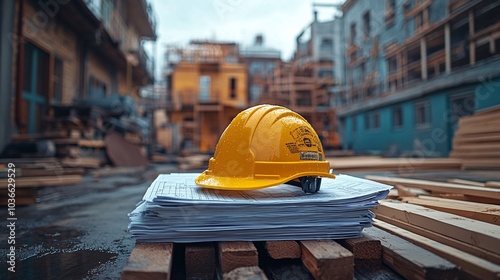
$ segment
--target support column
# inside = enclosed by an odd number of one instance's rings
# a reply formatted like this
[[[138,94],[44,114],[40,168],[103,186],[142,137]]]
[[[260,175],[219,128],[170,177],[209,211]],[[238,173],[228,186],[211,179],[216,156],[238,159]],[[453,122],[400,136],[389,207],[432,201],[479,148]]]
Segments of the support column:
[[[451,24],[447,23],[446,22],[444,32],[445,40],[444,45],[445,43],[445,69],[446,73],[450,73],[451,69],[451,52],[450,25]]]
[[[422,80],[427,80],[427,53],[426,42],[425,37],[424,37],[420,39],[420,43],[421,59],[421,76]]]
[[[11,132],[10,128],[12,123],[11,116],[12,84],[12,63],[14,36],[11,36],[11,40],[7,39],[14,31],[15,1],[10,0],[0,2],[0,37],[5,39],[0,40],[0,82],[0,108],[0,151],[2,151],[4,146],[9,142]]]
[[[470,41],[470,64],[473,65],[474,65],[476,60],[475,43],[475,39],[474,39]],[[473,36],[475,32],[474,21],[474,13],[473,11],[469,11],[469,36],[471,37]]]

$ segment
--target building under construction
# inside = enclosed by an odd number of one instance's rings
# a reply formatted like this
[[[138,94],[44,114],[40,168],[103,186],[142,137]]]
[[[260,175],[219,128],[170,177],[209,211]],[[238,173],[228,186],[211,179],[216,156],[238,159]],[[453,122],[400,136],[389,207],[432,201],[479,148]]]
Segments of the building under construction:
[[[421,156],[447,156],[452,147],[453,136],[460,117],[499,104],[500,50],[500,1],[442,1],[420,0],[396,1],[376,1],[381,5],[375,5],[370,1],[347,0],[342,6],[346,49],[345,78],[342,83],[342,90],[335,92],[343,144],[349,148],[361,153],[372,152],[396,155],[415,153]]]
[[[265,92],[260,98],[260,102],[285,106],[302,115],[310,122],[320,137],[325,149],[340,147],[339,137],[336,131],[335,118],[335,110],[332,105],[331,87],[335,86],[339,81],[335,74],[335,51],[336,45],[340,45],[339,34],[334,32],[340,25],[340,21],[335,19],[327,22],[319,22],[315,11],[315,20],[301,32],[297,39],[297,48],[292,62],[284,62],[274,69],[268,80]]]
[[[182,139],[181,148],[204,152],[213,152],[220,136],[226,127],[239,112],[247,107],[247,72],[245,64],[240,62],[238,45],[234,43],[203,41],[191,41],[189,45],[184,47],[170,46],[167,52],[168,65],[167,74],[168,100],[167,113],[170,122],[176,124]]]

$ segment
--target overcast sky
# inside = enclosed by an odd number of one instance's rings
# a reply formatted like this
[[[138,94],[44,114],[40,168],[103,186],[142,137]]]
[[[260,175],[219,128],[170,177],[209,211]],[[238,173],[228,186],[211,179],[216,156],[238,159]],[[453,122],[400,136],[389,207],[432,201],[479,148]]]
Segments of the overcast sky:
[[[287,60],[292,56],[295,48],[295,37],[313,20],[313,3],[343,3],[343,0],[221,0],[150,0],[157,17],[157,32],[158,36],[157,45],[157,76],[163,66],[163,55],[167,44],[185,44],[192,39],[214,39],[222,41],[233,41],[243,46],[252,44],[256,34],[260,33],[264,35],[264,45],[282,50],[282,59]],[[334,8],[326,7],[317,8],[319,20],[331,20],[335,12]]]

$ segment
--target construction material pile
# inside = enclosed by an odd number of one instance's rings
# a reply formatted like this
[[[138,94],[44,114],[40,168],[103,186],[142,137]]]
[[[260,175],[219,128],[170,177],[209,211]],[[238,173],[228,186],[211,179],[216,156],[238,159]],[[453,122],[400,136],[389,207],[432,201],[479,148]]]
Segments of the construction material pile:
[[[451,158],[462,159],[464,169],[491,169],[496,170],[500,169],[500,116],[500,107],[497,106],[492,108],[476,112],[474,115],[460,118],[459,122],[459,126],[455,134],[453,141],[453,149],[450,155]]]
[[[314,194],[306,194],[299,188],[286,184],[264,189],[249,191],[223,191],[198,187],[193,181],[198,174],[185,173],[160,175],[152,184],[135,210],[129,214],[130,220],[129,229],[135,239],[145,242],[185,242],[230,241],[289,240],[337,239],[360,237],[362,229],[371,225],[374,216],[370,209],[377,205],[377,201],[386,197],[391,187],[386,185],[345,175],[338,175],[336,179],[323,178],[321,190]]]

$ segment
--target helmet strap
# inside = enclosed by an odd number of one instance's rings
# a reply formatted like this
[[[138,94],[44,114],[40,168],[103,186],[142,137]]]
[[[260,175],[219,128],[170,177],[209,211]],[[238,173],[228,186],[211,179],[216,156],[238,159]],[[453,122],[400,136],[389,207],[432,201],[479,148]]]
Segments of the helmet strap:
[[[304,176],[293,180],[288,181],[287,184],[293,185],[296,186],[301,187],[304,192],[307,193],[315,193],[319,191],[321,184],[321,177],[309,176]]]

